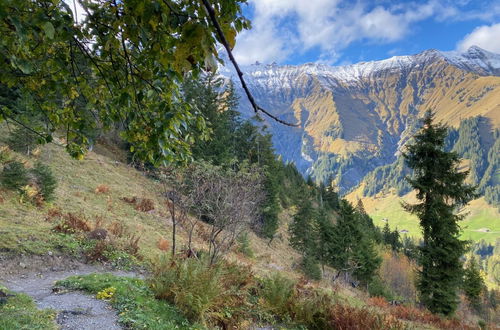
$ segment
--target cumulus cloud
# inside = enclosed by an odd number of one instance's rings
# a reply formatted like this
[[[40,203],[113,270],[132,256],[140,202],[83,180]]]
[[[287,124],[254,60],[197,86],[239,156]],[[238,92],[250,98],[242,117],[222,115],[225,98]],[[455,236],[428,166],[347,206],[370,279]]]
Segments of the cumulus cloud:
[[[480,26],[476,28],[469,34],[465,36],[463,40],[458,43],[457,48],[460,51],[465,51],[470,47],[475,45],[480,47],[486,50],[496,53],[500,53],[500,23],[489,25]]]
[[[251,3],[254,10],[253,29],[244,33],[239,36],[235,52],[237,58],[242,64],[247,64],[257,61],[269,62],[282,60],[292,53],[307,51],[314,48],[320,48],[320,62],[333,62],[339,58],[339,52],[353,42],[360,40],[367,40],[385,43],[399,40],[407,35],[412,22],[425,19],[432,15],[436,10],[433,0],[425,4],[418,4],[410,3],[403,7],[401,5],[390,7],[385,7],[381,5],[371,8],[362,2],[351,3],[347,1],[337,0],[253,0]]]
[[[415,23],[431,18],[440,21],[451,19],[463,19],[463,15],[453,1],[445,0],[433,0],[395,3],[391,1],[380,0],[376,2],[376,7],[365,0],[356,1],[340,0],[251,0],[250,4],[253,11],[252,24],[254,28],[239,35],[235,50],[236,59],[243,64],[249,64],[258,61],[263,62],[282,61],[292,54],[302,54],[312,49],[320,51],[318,61],[326,63],[333,63],[339,59],[342,51],[352,43],[358,41],[366,41],[374,43],[390,43],[398,41],[410,35]]]

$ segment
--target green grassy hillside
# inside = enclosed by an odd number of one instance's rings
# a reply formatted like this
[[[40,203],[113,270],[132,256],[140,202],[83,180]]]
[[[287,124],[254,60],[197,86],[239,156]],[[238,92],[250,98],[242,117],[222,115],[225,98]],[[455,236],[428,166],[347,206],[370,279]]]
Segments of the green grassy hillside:
[[[394,194],[386,194],[373,197],[366,197],[362,198],[364,204],[367,211],[373,219],[376,225],[383,227],[387,220],[392,230],[396,228],[402,231],[407,231],[407,235],[415,237],[421,237],[421,231],[419,227],[418,219],[404,210],[401,204],[404,201],[415,202],[414,198],[410,194],[400,197]],[[461,238],[476,241],[483,239],[487,242],[495,244],[496,239],[500,238],[500,214],[499,210],[485,202],[483,197],[479,199],[471,202],[462,212],[468,216],[460,223],[463,231]],[[350,194],[350,199],[356,199],[355,194]]]

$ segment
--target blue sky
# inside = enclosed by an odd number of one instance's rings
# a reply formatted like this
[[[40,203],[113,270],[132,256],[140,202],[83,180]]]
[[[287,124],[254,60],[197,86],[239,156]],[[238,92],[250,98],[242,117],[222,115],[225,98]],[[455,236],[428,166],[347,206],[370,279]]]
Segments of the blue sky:
[[[454,50],[463,51],[473,44],[493,52],[500,53],[500,1],[488,0],[416,0],[410,1],[376,0],[249,0],[244,10],[244,15],[252,20],[252,30],[242,32],[238,37],[234,51],[239,62],[243,64],[250,64],[258,61],[263,63],[298,64],[309,62],[318,62],[336,65],[383,59],[396,55],[414,54],[430,48],[446,51]]]

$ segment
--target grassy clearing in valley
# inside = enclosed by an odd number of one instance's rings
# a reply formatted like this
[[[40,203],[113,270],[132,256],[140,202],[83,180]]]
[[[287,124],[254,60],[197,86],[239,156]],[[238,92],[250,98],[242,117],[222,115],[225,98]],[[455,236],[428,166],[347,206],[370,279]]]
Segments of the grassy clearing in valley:
[[[402,200],[408,200],[409,196],[401,197],[393,195],[387,195],[379,198],[364,198],[363,200],[365,207],[377,226],[384,227],[386,218],[391,229],[407,230],[409,236],[420,238],[422,236],[417,217],[406,212],[401,205]],[[500,214],[499,210],[487,204],[482,197],[471,202],[463,212],[468,214],[464,220],[460,222],[463,232],[461,238],[464,239],[476,241],[483,239],[487,242],[494,244],[496,239],[500,238]]]

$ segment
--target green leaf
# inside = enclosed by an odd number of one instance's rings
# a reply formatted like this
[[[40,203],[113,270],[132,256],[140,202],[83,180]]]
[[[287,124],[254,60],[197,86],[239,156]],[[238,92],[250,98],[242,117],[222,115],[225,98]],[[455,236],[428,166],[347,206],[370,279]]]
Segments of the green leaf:
[[[24,60],[21,60],[17,62],[17,66],[24,74],[28,74],[32,73],[33,69],[33,68],[32,64],[28,61]]]
[[[49,39],[53,39],[54,37],[55,31],[54,27],[51,22],[45,22],[42,26],[43,29],[45,33]]]

